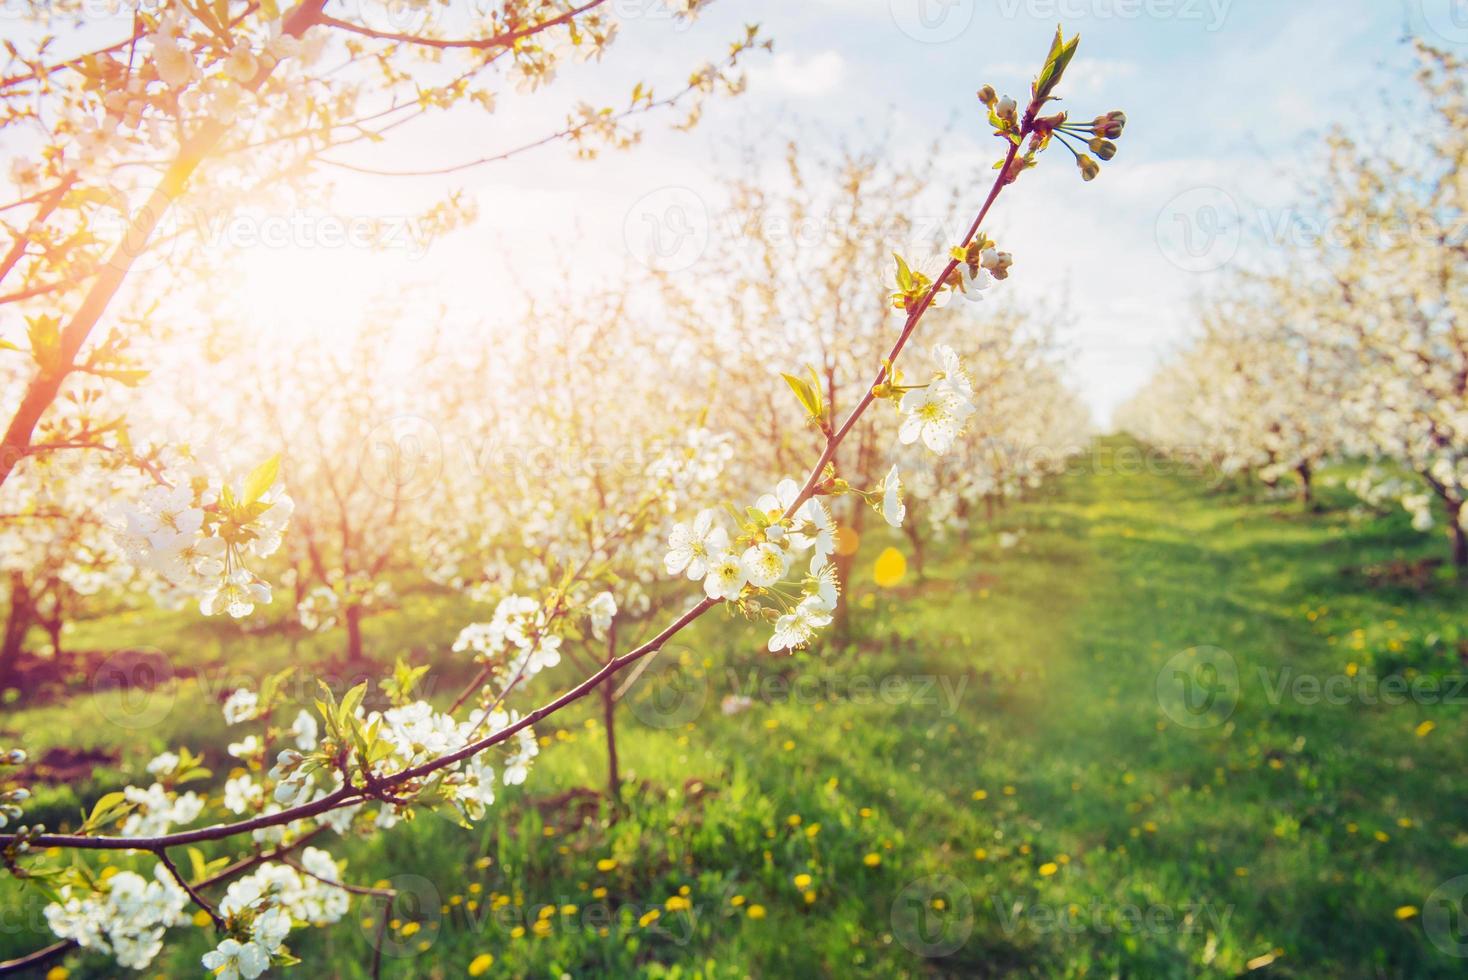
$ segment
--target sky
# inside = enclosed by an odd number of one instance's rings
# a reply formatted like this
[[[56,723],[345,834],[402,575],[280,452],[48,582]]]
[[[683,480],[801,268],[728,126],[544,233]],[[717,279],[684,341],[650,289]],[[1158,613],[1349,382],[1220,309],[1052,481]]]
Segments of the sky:
[[[940,133],[940,173],[978,206],[1003,147],[985,125],[973,93],[985,82],[1022,100],[1058,22],[1083,40],[1061,92],[1075,118],[1121,107],[1130,119],[1119,153],[1093,184],[1082,183],[1069,154],[1055,146],[998,204],[988,230],[1016,259],[1015,273],[1004,286],[1024,297],[1064,294],[1074,315],[1062,338],[1070,354],[1069,377],[1101,425],[1193,328],[1196,297],[1224,286],[1229,268],[1264,262],[1289,239],[1312,232],[1305,195],[1328,128],[1375,126],[1386,103],[1411,91],[1411,34],[1468,54],[1468,6],[1460,0],[816,0],[718,0],[691,25],[673,20],[660,0],[612,0],[622,31],[601,65],[571,67],[549,90],[525,98],[506,93],[494,114],[457,109],[371,150],[373,166],[431,166],[501,151],[556,127],[578,99],[620,104],[638,79],[670,92],[699,61],[717,59],[745,22],[757,22],[775,43],[774,53],[750,56],[750,92],[714,102],[697,130],[682,134],[651,118],[640,146],[585,164],[557,145],[445,178],[403,180],[390,186],[342,174],[338,191],[345,207],[380,216],[411,215],[437,195],[458,188],[479,204],[477,223],[441,239],[417,242],[409,227],[401,245],[373,255],[257,249],[245,267],[300,289],[251,290],[254,317],[349,320],[352,301],[370,306],[370,289],[345,289],[353,280],[370,286],[406,255],[440,300],[469,317],[496,307],[510,287],[558,288],[570,246],[577,287],[590,288],[644,262],[692,277],[714,273],[731,229],[720,221],[718,184],[743,146],[769,147],[775,135],[865,147],[885,133],[894,154],[923,154]],[[342,280],[344,288],[301,302],[327,275]]]

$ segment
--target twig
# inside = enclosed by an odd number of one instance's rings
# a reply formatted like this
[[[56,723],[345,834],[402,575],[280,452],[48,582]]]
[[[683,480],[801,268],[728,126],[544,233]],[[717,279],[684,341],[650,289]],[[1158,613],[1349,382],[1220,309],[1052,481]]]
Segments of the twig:
[[[153,851],[157,859],[168,871],[189,896],[194,903],[208,915],[213,922],[217,931],[222,932],[226,929],[226,923],[214,906],[207,902],[182,874],[166,853],[166,849],[161,847]]]

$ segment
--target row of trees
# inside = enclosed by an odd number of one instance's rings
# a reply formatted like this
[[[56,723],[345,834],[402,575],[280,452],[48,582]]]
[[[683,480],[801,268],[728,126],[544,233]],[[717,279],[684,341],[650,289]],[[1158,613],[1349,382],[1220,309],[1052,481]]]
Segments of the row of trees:
[[[1058,35],[1026,101],[980,95],[1004,154],[971,223],[933,235],[931,259],[874,259],[868,232],[853,232],[848,251],[803,253],[864,313],[858,320],[824,309],[843,298],[812,296],[756,238],[747,276],[770,290],[767,308],[717,325],[706,318],[722,288],[737,305],[748,287],[712,281],[700,296],[670,283],[527,303],[510,328],[447,321],[405,332],[391,303],[349,348],[311,339],[262,341],[226,319],[216,336],[197,323],[207,285],[189,259],[156,267],[170,280],[133,321],[114,310],[112,334],[92,334],[172,203],[209,173],[247,187],[241,159],[285,177],[341,148],[385,137],[397,118],[465,98],[493,105],[477,85],[488,68],[531,89],[549,82],[558,56],[601,52],[614,33],[599,4],[502,4],[460,37],[433,21],[411,36],[334,18],[319,1],[282,13],[272,4],[182,4],[132,18],[132,35],[86,58],[52,63],[46,42],[21,62],[11,105],[47,104],[43,132],[62,131],[21,206],[46,212],[16,233],[23,303],[64,312],[31,314],[7,392],[19,398],[0,481],[21,527],[57,507],[106,521],[108,560],[129,570],[105,595],[114,602],[134,589],[243,619],[290,587],[301,623],[343,630],[357,656],[363,616],[419,573],[484,604],[453,647],[477,672],[456,698],[428,701],[422,679],[432,665],[398,662],[389,675],[342,692],[323,687],[312,711],[288,700],[283,674],[234,691],[222,707],[226,723],[251,729],[237,744],[219,807],[187,787],[212,776],[205,759],[181,746],[152,760],[145,783],[96,800],[81,826],[60,834],[24,818],[25,787],[5,782],[0,855],[12,875],[43,884],[56,944],[0,970],[23,969],[79,945],[140,969],[157,957],[168,929],[192,923],[215,932],[206,970],[250,977],[294,961],[285,942],[295,927],[334,921],[343,909],[316,892],[374,891],[342,882],[342,867],[320,846],[324,833],[376,833],[425,808],[469,824],[484,819],[500,785],[524,782],[538,748],[531,726],[580,699],[600,695],[610,720],[621,676],[714,608],[767,625],[770,651],[803,649],[838,611],[841,580],[832,505],[905,525],[904,469],[915,486],[926,478],[908,452],[993,454],[985,496],[1016,492],[1046,470],[1015,444],[1037,431],[1063,449],[1081,424],[1073,401],[1061,394],[1050,346],[1017,311],[992,327],[957,313],[1008,274],[1012,260],[981,232],[995,202],[1057,137],[1110,145],[1124,121],[1117,113],[1080,123],[1046,112],[1077,44]],[[71,198],[76,141],[84,137],[97,167],[164,160],[148,212],[129,218],[124,236],[93,263],[42,229],[46,217],[90,214]],[[728,67],[695,70],[686,92],[659,102],[640,85],[626,111],[590,111],[557,133],[586,154],[592,134],[621,146],[619,119],[739,84]],[[1043,418],[972,424],[979,407],[1018,406],[998,380],[1048,386]],[[117,467],[58,504],[53,461],[72,451]],[[134,851],[150,873],[98,874],[85,857],[92,850]],[[524,696],[565,661],[580,671],[558,694],[531,710]],[[246,850],[232,863],[191,850],[186,872],[169,852],[229,842]],[[413,98],[369,111],[360,102],[383,89],[378,74]],[[936,334],[914,339],[929,311],[945,305]],[[752,29],[732,46],[731,63],[758,43]],[[693,606],[669,578],[699,582]],[[457,76],[438,78],[449,56],[467,59]],[[805,325],[790,318],[803,298],[812,312]],[[151,302],[177,288],[186,304]],[[789,201],[822,193],[797,186]],[[853,202],[882,194],[868,184]]]
[[[1204,304],[1202,331],[1119,413],[1118,424],[1150,442],[1229,472],[1254,471],[1272,482],[1292,475],[1307,501],[1312,493],[1312,476],[1326,460],[1363,456],[1377,464],[1352,485],[1370,503],[1399,500],[1425,531],[1439,514],[1446,525],[1456,566],[1468,571],[1468,76],[1461,57],[1419,42],[1419,97],[1402,118],[1412,138],[1363,139],[1342,131],[1331,136],[1312,211],[1302,226],[1317,230],[1281,256],[1281,267],[1239,274],[1224,297]]]

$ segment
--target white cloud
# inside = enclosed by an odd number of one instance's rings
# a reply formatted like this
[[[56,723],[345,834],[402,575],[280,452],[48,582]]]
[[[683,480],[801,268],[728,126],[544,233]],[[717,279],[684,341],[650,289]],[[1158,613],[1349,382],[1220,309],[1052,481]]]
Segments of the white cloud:
[[[846,75],[846,61],[840,53],[834,50],[827,50],[803,56],[792,52],[782,52],[775,55],[768,64],[752,71],[754,84],[761,88],[773,88],[783,95],[801,98],[809,98],[831,94],[836,90]]]
[[[1118,80],[1131,78],[1138,74],[1139,66],[1132,61],[1088,58],[1080,58],[1070,65],[1065,74],[1064,82],[1069,91],[1093,93],[1103,93],[1108,83]]]

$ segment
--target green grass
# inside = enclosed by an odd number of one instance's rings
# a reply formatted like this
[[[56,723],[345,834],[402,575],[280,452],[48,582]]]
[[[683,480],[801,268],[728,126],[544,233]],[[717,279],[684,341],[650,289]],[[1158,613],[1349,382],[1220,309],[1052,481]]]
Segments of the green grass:
[[[1024,531],[1018,548],[1000,550],[991,531],[935,550],[926,577],[879,590],[864,572],[888,539],[867,541],[852,595],[854,640],[791,660],[761,653],[761,634],[737,622],[702,622],[659,662],[638,702],[621,707],[618,732],[629,807],[614,823],[605,808],[554,798],[604,781],[604,736],[590,704],[539,729],[547,743],[533,775],[472,832],[430,814],[387,834],[332,844],[358,882],[387,879],[410,895],[384,975],[460,977],[478,953],[494,954],[492,975],[815,976],[1147,976],[1403,977],[1462,976],[1468,965],[1430,942],[1422,915],[1397,917],[1467,868],[1464,690],[1446,704],[1423,685],[1460,676],[1466,593],[1440,577],[1423,593],[1367,585],[1351,568],[1438,553],[1443,543],[1412,534],[1401,515],[1360,522],[1332,498],[1316,513],[1180,473],[1075,472],[1039,498],[1002,514],[999,527]],[[219,676],[328,657],[328,645],[200,628],[175,618],[178,661],[212,667],[182,684],[158,723],[138,730],[91,720],[121,709],[102,694],[5,714],[4,731],[36,750],[58,744],[118,745],[126,769],[174,739],[219,756],[228,737],[215,709],[191,709],[220,690]],[[369,622],[370,648],[435,656],[467,613],[451,600],[418,596],[405,609]],[[291,940],[316,975],[367,976],[367,899],[345,922]],[[1224,679],[1211,714],[1196,714],[1175,699],[1177,654],[1207,646]],[[12,928],[0,931],[0,957],[40,946],[37,897],[21,900],[8,880],[0,891]],[[190,976],[208,936],[180,933],[158,972]],[[55,813],[123,777],[104,770],[93,783],[50,791]],[[1372,677],[1419,684],[1417,698],[1373,699]],[[105,962],[74,955],[73,976],[109,975]],[[120,623],[89,624],[86,641],[105,648]],[[755,700],[750,710],[726,717],[721,699],[742,692]],[[685,699],[648,700],[656,686]],[[1315,681],[1340,696],[1313,697]]]

